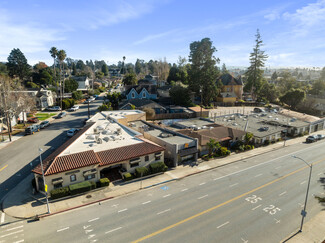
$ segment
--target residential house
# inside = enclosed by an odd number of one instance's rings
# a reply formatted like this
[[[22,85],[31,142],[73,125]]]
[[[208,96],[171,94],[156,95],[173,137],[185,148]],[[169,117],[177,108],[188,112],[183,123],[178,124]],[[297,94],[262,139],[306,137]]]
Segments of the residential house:
[[[147,166],[151,163],[159,161],[164,161],[164,148],[144,138],[142,134],[122,124],[118,121],[127,122],[137,118],[145,113],[137,110],[132,111],[116,112],[102,112],[98,113],[88,120],[86,126],[62,145],[44,160],[43,163],[45,182],[49,191],[58,188],[85,181],[97,181],[101,178],[106,177],[113,181],[121,179],[121,172],[128,172],[133,173],[137,167]],[[36,186],[38,190],[44,191],[41,165],[39,164],[32,170],[35,176]]]
[[[136,99],[151,99],[156,100],[157,98],[157,86],[155,85],[130,85],[132,86],[127,86],[126,89],[125,93],[127,98],[127,100]]]
[[[122,103],[120,110],[131,110],[133,106],[135,109],[139,109],[142,110],[146,108],[150,108],[154,110],[156,115],[157,114],[166,113],[167,111],[167,109],[159,104],[151,100],[145,99],[130,99],[132,100],[127,100],[123,105]]]
[[[220,94],[217,98],[218,103],[219,102],[228,103],[234,103],[234,102],[242,99],[243,89],[243,84],[241,78],[234,78],[231,74],[227,73],[220,76],[218,79],[223,85],[222,90]]]
[[[22,93],[27,94],[34,99],[35,99],[36,108],[39,110],[43,110],[50,106],[53,106],[56,98],[54,94],[53,94],[51,90],[49,90],[41,88],[42,89],[31,89],[23,91],[13,91],[16,93]]]
[[[76,82],[77,80],[78,86],[77,90],[84,91],[84,92],[88,90],[90,87],[90,85],[89,80],[87,76],[74,76],[72,77]]]

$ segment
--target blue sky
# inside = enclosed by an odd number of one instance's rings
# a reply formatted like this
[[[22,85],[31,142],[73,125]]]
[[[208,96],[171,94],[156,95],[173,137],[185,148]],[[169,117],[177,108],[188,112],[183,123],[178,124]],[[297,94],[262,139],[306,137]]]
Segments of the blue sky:
[[[271,67],[280,66],[294,66],[325,67],[325,0],[294,0],[290,1],[280,0],[252,0],[248,1],[234,0],[223,1],[209,0],[196,1],[192,0],[95,0],[89,1],[79,0],[57,1],[25,0],[0,0],[0,61],[6,61],[10,51],[14,48],[20,48],[27,58],[30,64],[34,64],[41,60],[51,65],[52,60],[48,51],[53,46],[66,51],[69,58],[87,60],[104,60],[110,64],[116,63],[126,56],[126,62],[135,62],[137,58],[146,60],[155,59],[165,59],[171,63],[176,62],[179,56],[188,57],[190,43],[209,36],[218,51],[214,54],[227,66],[249,66],[249,55],[253,47],[257,28],[259,29],[264,43],[263,49],[269,56],[266,65]]]

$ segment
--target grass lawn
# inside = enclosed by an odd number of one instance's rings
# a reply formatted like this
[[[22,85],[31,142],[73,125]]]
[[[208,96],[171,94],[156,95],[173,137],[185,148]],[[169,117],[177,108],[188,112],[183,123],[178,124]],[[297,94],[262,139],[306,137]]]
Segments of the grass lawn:
[[[41,121],[45,120],[57,114],[55,113],[37,113],[35,116]]]

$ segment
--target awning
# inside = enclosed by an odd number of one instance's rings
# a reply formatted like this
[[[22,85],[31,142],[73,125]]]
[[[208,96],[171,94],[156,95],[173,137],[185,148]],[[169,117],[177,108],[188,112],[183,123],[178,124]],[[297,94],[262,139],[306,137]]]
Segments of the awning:
[[[196,153],[198,152],[198,149],[194,147],[195,148],[184,149],[179,151],[178,153],[181,157]]]
[[[61,177],[59,178],[57,178],[52,180],[52,184],[54,185],[58,184],[63,183],[63,178]]]
[[[97,170],[95,169],[91,169],[93,170],[89,170],[84,172],[83,173],[84,176],[88,176],[94,174],[96,174]]]

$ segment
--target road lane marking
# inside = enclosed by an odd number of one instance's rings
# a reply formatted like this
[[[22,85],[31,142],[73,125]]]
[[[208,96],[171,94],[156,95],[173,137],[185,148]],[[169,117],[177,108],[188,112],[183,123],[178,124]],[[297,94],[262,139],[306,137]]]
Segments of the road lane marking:
[[[93,234],[91,235],[90,236],[89,234],[88,239],[94,238],[93,237],[97,235]]]
[[[85,230],[86,235],[87,234],[93,231],[93,229],[89,229],[91,230]]]
[[[126,207],[125,209],[119,210],[118,213],[123,212],[128,210]]]
[[[274,219],[276,222],[276,224],[281,222],[282,221],[275,218]]]
[[[251,209],[254,210],[262,206],[261,204],[257,206],[253,208]]]
[[[244,171],[260,166],[266,164],[273,162],[274,160],[278,160],[285,157],[291,157],[291,156],[296,154],[296,152],[294,152],[292,153],[278,157],[262,163],[249,167],[239,171],[228,174],[217,178],[212,179],[214,180],[218,180],[232,175],[237,174]],[[309,148],[306,148],[301,150],[298,152],[306,151],[304,150],[309,150]],[[317,160],[314,164],[316,163],[317,165]]]
[[[84,228],[82,229],[88,229],[86,228],[91,227],[91,225],[87,225],[82,227]]]
[[[115,204],[110,207],[116,207],[120,204]]]
[[[14,243],[19,243],[24,242],[24,239],[23,239],[19,241],[15,241]]]
[[[304,204],[298,203],[301,207],[304,207]]]
[[[2,211],[0,222],[1,224],[4,223],[5,217],[5,215]]]
[[[5,167],[0,168],[0,172],[5,169],[8,165],[3,166]]]
[[[141,203],[144,205],[150,203],[152,201],[147,201],[145,202]]]
[[[21,228],[24,226],[22,224],[21,226],[14,227],[14,228],[7,229],[4,231],[9,231]]]
[[[281,193],[278,195],[281,196],[287,193],[287,191],[285,191]]]
[[[300,183],[301,185],[307,182],[308,181],[304,181]]]
[[[56,231],[59,232],[69,229],[69,227],[67,227],[63,228]]]
[[[263,175],[264,174],[259,174],[253,177],[258,177]]]
[[[183,193],[183,191],[187,191],[189,189],[187,188],[181,190]]]
[[[0,236],[0,238],[2,238],[15,234],[19,233],[24,231],[25,230],[20,230],[18,231],[9,233],[9,234],[4,235]]]
[[[106,232],[104,233],[106,234],[116,231],[120,229],[122,229],[122,227],[117,227],[119,228],[116,228]]]
[[[199,184],[200,186],[206,184],[206,182],[201,183]]]
[[[0,226],[0,229],[2,229],[10,227],[17,224],[21,224],[24,222],[22,221],[18,221],[20,222],[12,223],[11,223],[7,225]]]
[[[248,243],[248,240],[244,240],[242,237],[241,239],[244,243]]]
[[[322,175],[324,173],[322,172],[317,175]]]
[[[238,183],[236,183],[231,185],[228,187],[232,187],[238,185]]]
[[[172,209],[169,209],[162,211],[158,213],[157,214],[157,215],[165,213],[171,210]]]
[[[95,218],[87,221],[90,222],[88,223],[95,221],[99,219],[100,218]]]
[[[171,196],[171,194],[166,194],[168,195],[164,195],[163,198]]]
[[[276,170],[282,167],[283,166],[279,166],[274,168],[276,169]]]
[[[186,218],[173,224],[161,229],[149,234],[142,237],[132,242],[136,243],[143,241],[159,234],[182,224],[196,218],[200,216],[208,213],[214,210],[230,203],[250,194],[251,194],[259,190],[275,183],[288,177],[308,168],[309,168],[309,166],[305,166],[301,168],[291,172],[276,179],[260,186],[247,192],[237,196],[224,202],[214,206],[208,209]],[[312,164],[315,165],[321,162],[325,161],[325,159],[324,159],[316,161]]]
[[[218,226],[217,229],[218,229],[228,224],[229,222],[228,220],[227,222],[223,224]]]
[[[205,195],[198,198],[196,199],[200,199],[199,200],[204,198],[208,196],[208,194]]]

